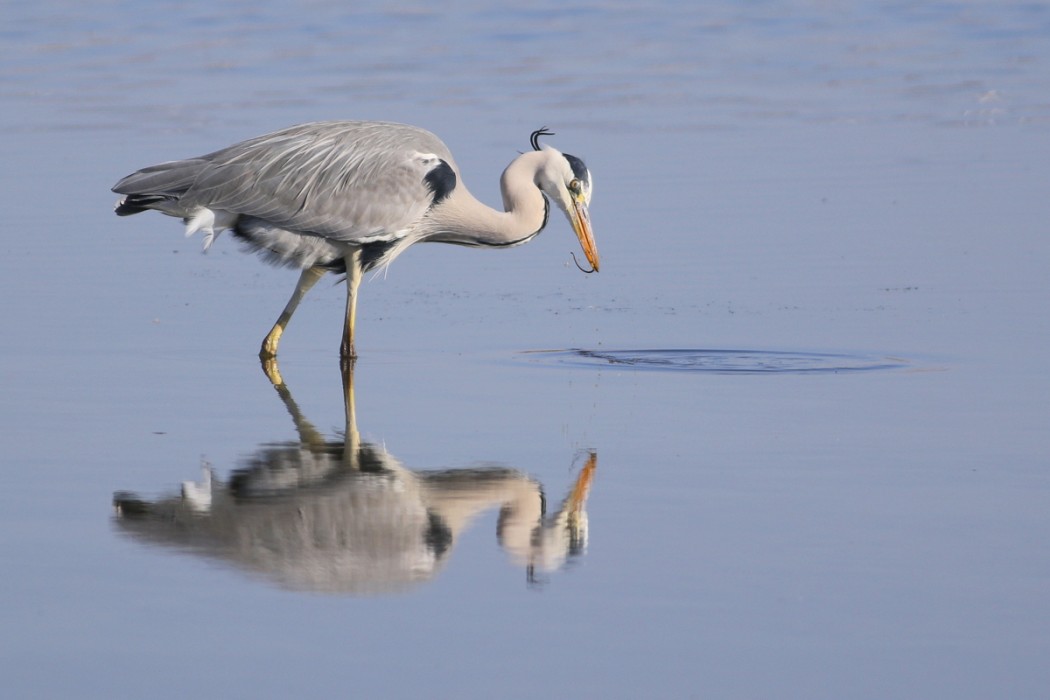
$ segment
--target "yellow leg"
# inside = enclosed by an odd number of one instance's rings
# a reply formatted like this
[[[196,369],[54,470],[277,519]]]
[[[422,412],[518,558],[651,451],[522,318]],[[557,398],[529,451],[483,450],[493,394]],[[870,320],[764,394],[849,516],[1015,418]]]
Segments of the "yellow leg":
[[[354,341],[354,335],[357,299],[357,291],[362,277],[361,260],[361,250],[355,250],[345,257],[346,267],[346,275],[347,295],[344,328],[340,354],[344,360],[351,360],[357,357]]]
[[[303,270],[292,295],[273,327],[263,341],[260,352],[260,358],[264,359],[275,358],[277,353],[278,344],[282,335],[294,312],[306,294],[327,271],[320,267],[312,267]]]

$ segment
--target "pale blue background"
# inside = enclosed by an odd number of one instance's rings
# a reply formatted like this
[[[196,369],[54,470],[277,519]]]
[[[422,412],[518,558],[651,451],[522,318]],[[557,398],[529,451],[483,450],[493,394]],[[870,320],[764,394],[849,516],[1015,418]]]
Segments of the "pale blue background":
[[[793,2],[450,3],[102,2],[3,3],[0,37],[1,384],[0,555],[0,684],[10,697],[399,697],[1042,698],[1050,685],[1050,481],[1048,475],[1050,244],[1050,8],[1038,2]],[[262,443],[295,439],[289,418],[256,364],[257,346],[294,285],[295,273],[265,267],[224,237],[206,257],[175,221],[152,215],[117,220],[109,186],[139,166],[199,154],[290,123],[333,118],[387,119],[424,125],[446,139],[475,195],[495,205],[499,172],[538,126],[552,127],[551,143],[585,159],[595,176],[592,215],[603,264],[600,275],[580,275],[568,255],[577,245],[561,219],[527,247],[499,253],[420,245],[362,288],[357,388],[360,429],[414,470],[497,463],[532,473],[555,499],[570,485],[582,449],[598,451],[587,555],[536,590],[496,546],[494,512],[473,525],[435,581],[402,596],[358,598],[293,593],[203,559],[120,537],[109,510],[113,490],[164,495],[197,475],[202,456],[225,475]],[[554,366],[532,361],[521,350],[704,348],[853,353],[906,358],[906,370],[847,374],[684,374]],[[336,355],[343,291],[324,282],[307,300],[282,344],[282,371],[306,415],[332,433],[343,422]]]

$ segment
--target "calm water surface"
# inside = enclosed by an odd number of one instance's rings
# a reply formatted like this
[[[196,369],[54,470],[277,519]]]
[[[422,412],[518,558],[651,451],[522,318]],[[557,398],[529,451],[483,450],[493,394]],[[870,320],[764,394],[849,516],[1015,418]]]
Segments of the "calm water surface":
[[[12,697],[214,696],[525,697],[1043,697],[1050,684],[1050,480],[1048,476],[1050,241],[1050,8],[1035,3],[728,3],[456,4],[444,11],[430,4],[128,3],[8,3],[0,36],[4,328],[0,333],[4,436],[0,494],[2,688]],[[295,284],[295,273],[265,267],[224,238],[205,256],[170,218],[112,216],[112,183],[145,164],[195,155],[291,123],[338,117],[416,122],[445,138],[478,198],[496,204],[498,174],[538,126],[552,127],[551,144],[585,158],[595,177],[592,212],[603,272],[582,276],[571,263],[576,240],[560,219],[528,246],[502,253],[420,245],[363,287],[352,398],[337,362],[342,286],[319,284],[288,329],[275,388],[255,360],[258,344]]]

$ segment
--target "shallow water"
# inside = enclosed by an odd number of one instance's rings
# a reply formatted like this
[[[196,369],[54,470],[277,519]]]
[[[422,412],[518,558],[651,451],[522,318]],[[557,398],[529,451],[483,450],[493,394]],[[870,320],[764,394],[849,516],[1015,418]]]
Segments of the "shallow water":
[[[713,3],[454,6],[315,3],[109,4],[24,3],[5,8],[0,75],[5,328],[0,333],[4,425],[0,551],[5,567],[0,662],[8,695],[23,697],[109,697],[135,687],[155,697],[347,694],[458,697],[1041,697],[1050,683],[1050,544],[1046,364],[1050,199],[1050,10],[1038,4]],[[585,158],[596,180],[592,213],[603,271],[583,276],[572,263],[573,237],[561,219],[527,246],[499,253],[420,245],[362,288],[352,405],[336,358],[343,300],[340,285],[317,285],[283,339],[277,390],[258,365],[256,348],[294,285],[295,273],[264,267],[225,237],[205,256],[170,218],[112,216],[111,184],[142,165],[198,154],[288,124],[335,117],[416,122],[446,139],[475,195],[495,204],[499,172],[539,125],[557,132],[550,143]]]

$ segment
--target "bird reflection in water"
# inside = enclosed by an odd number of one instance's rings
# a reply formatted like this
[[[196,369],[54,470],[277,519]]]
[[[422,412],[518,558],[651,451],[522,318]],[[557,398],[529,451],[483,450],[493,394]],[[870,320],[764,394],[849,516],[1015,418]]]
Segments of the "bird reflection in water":
[[[223,482],[205,465],[202,482],[184,482],[181,494],[150,501],[124,491],[113,495],[119,530],[143,542],[168,546],[231,564],[290,589],[362,595],[402,591],[430,579],[441,570],[461,533],[483,512],[498,507],[497,540],[513,561],[525,569],[531,585],[539,574],[554,572],[585,551],[587,537],[586,501],[598,458],[592,451],[559,509],[547,517],[542,485],[511,468],[489,467],[416,472],[403,466],[381,446],[360,440],[355,417],[352,365],[343,367],[346,426],[344,439],[327,439],[304,417],[272,359],[263,366],[295,424],[300,440],[263,445]]]

